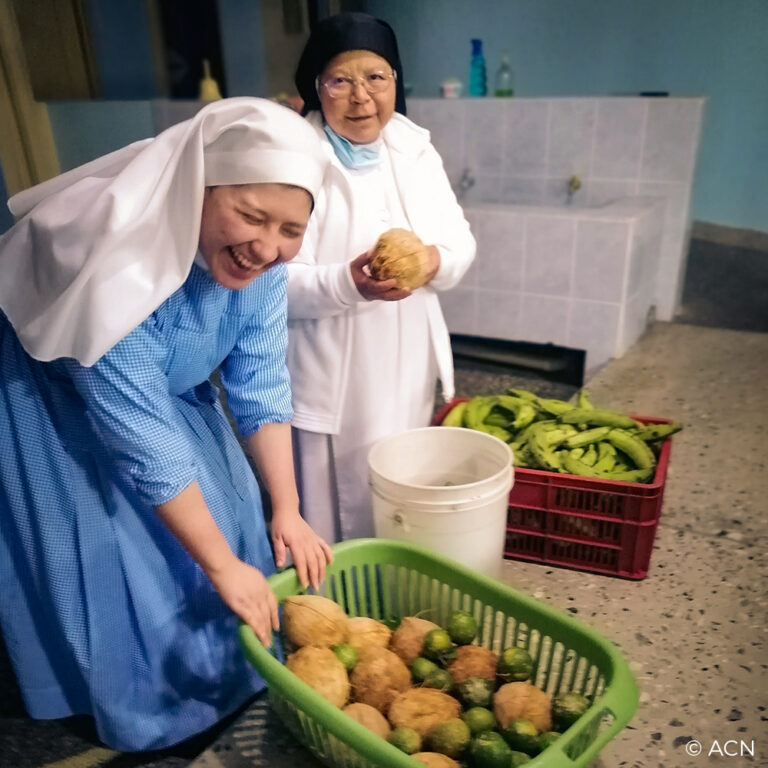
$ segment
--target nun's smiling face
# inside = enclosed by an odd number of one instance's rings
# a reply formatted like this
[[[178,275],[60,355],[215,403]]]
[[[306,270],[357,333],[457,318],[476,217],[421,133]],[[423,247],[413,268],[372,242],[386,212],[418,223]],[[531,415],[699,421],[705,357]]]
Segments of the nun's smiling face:
[[[369,51],[357,50],[344,52],[331,59],[319,77],[319,97],[324,118],[330,127],[339,135],[356,144],[366,144],[375,141],[383,128],[391,118],[395,108],[396,86],[391,65],[383,58]]]
[[[206,187],[204,197],[199,247],[214,279],[222,286],[235,290],[242,289],[274,265],[292,259],[299,251],[312,207],[311,195],[302,188],[280,184],[251,184],[247,185]]]

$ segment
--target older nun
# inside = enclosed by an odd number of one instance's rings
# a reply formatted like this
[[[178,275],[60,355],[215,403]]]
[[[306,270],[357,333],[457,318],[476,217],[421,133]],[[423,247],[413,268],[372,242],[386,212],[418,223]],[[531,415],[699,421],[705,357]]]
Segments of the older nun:
[[[277,602],[265,579],[291,553],[302,583],[320,584],[331,551],[299,515],[290,441],[291,401],[286,364],[286,265],[299,250],[327,162],[315,130],[294,112],[263,99],[238,98],[216,102],[155,138],[133,144],[13,197],[9,207],[21,219],[0,241],[0,623],[29,714],[41,719],[93,715],[100,739],[118,750],[148,750],[169,746],[207,729],[264,686],[237,646],[237,625],[243,619],[266,645],[278,625]],[[208,377],[219,367],[229,406],[254,459],[272,504],[271,549],[257,484]]]
[[[474,260],[475,243],[428,132],[406,118],[403,76],[395,35],[388,23],[362,13],[343,13],[320,22],[312,32],[300,59],[295,80],[308,120],[321,141],[330,163],[301,252],[288,268],[289,360],[294,398],[294,445],[303,517],[325,538],[333,541],[374,534],[367,462],[368,451],[375,441],[394,432],[429,425],[438,377],[444,398],[453,396],[453,370],[449,336],[440,306],[439,293],[455,287]],[[369,273],[369,252],[383,232],[392,228],[410,229],[428,246],[427,284],[412,291],[400,288],[395,280],[374,280]]]

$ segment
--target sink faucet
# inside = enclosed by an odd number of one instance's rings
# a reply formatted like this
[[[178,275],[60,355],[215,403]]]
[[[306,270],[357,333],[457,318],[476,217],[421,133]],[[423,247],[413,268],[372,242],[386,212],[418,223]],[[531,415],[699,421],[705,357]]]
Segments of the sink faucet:
[[[579,176],[574,174],[570,176],[567,182],[567,203],[571,203],[576,192],[580,189],[582,185]]]
[[[475,184],[475,180],[470,171],[469,168],[464,168],[461,176],[458,182],[458,199],[462,199],[466,194]]]

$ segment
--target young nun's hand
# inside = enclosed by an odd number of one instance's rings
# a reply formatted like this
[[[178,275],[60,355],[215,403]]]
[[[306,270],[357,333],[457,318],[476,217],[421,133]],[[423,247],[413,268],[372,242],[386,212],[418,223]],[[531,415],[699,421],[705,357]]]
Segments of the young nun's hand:
[[[316,591],[325,578],[326,564],[333,563],[333,556],[329,545],[315,533],[306,521],[296,512],[282,512],[274,511],[272,522],[272,536],[274,547],[276,564],[279,568],[285,566],[287,552],[289,548],[301,585],[306,588],[310,584]]]
[[[277,598],[271,590],[264,576],[259,570],[233,556],[224,567],[208,575],[222,599],[232,611],[250,627],[265,647],[271,647],[272,630],[279,631],[279,619]]]

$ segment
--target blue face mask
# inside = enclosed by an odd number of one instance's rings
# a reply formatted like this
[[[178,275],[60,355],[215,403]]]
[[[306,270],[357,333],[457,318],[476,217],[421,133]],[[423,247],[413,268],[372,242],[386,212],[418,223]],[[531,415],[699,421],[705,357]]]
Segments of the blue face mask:
[[[381,160],[379,149],[380,142],[364,145],[357,145],[338,135],[329,125],[325,123],[323,132],[327,135],[337,157],[349,169],[360,169],[377,165]]]

